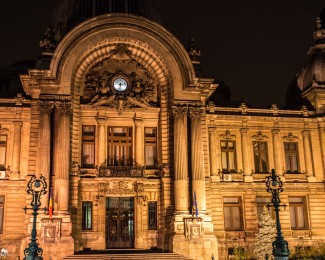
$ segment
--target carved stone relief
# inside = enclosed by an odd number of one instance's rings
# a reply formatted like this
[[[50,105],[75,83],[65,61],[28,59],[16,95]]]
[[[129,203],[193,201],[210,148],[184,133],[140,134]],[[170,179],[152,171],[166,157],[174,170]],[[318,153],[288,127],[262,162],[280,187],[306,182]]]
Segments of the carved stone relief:
[[[132,57],[131,52],[124,44],[118,44],[115,49],[111,51],[109,57],[91,67],[86,74],[81,100],[81,103],[86,104],[91,104],[95,106],[106,106],[115,107],[118,111],[122,111],[126,108],[135,107],[153,107],[157,106],[158,99],[157,90],[157,83],[146,69]]]

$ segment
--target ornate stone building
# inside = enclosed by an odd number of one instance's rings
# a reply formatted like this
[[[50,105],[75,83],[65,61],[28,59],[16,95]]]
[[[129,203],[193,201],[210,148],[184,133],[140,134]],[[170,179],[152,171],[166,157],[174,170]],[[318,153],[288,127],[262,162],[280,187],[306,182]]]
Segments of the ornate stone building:
[[[292,250],[299,245],[325,239],[325,189],[325,108],[324,61],[325,17],[323,11],[317,21],[314,46],[309,50],[310,62],[297,77],[297,84],[289,88],[286,108],[257,109],[234,103],[222,96],[224,86],[214,80],[200,76],[200,51],[192,41],[187,51],[174,36],[159,24],[159,19],[147,1],[73,0],[61,2],[54,17],[53,28],[49,27],[41,42],[42,52],[34,67],[20,73],[20,79],[15,85],[12,74],[1,74],[0,123],[0,243],[14,256],[23,256],[23,251],[29,242],[32,218],[21,209],[30,204],[31,197],[26,194],[26,185],[32,175],[46,177],[49,187],[48,192],[42,199],[42,206],[49,206],[49,193],[53,194],[54,211],[52,220],[47,213],[39,213],[37,225],[39,242],[45,259],[59,259],[82,250],[103,250],[113,248],[156,248],[177,253],[193,259],[229,259],[234,247],[251,247],[258,229],[258,215],[271,198],[266,191],[265,180],[273,167],[285,183],[281,199],[288,206],[280,215],[283,232]]]

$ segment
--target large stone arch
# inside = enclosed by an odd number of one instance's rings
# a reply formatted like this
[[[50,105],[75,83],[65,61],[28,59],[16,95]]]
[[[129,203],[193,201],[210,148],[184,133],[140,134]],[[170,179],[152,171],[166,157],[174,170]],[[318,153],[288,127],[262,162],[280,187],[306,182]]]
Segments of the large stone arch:
[[[132,54],[145,66],[149,69],[155,70],[156,75],[159,77],[159,85],[166,91],[168,87],[171,92],[169,95],[174,100],[184,99],[183,90],[194,81],[195,75],[191,61],[186,51],[179,41],[169,32],[159,25],[144,18],[125,14],[108,14],[90,19],[76,27],[65,36],[58,46],[54,54],[50,67],[51,74],[55,77],[60,86],[56,89],[55,94],[61,94],[70,95],[72,88],[78,87],[83,76],[82,74],[88,66],[101,59],[106,55],[114,43],[127,43],[132,50]],[[192,100],[200,100],[200,94],[186,92],[187,99]]]

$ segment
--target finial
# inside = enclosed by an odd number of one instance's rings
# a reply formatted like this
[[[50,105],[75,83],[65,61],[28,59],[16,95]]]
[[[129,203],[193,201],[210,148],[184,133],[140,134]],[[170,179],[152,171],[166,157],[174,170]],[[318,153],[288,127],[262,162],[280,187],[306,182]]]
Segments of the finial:
[[[192,61],[197,62],[199,63],[199,59],[201,55],[201,51],[196,45],[194,38],[192,37],[193,36],[189,37],[189,44],[188,53]]]
[[[55,36],[52,26],[48,26],[46,29],[45,33],[41,41],[40,42],[40,46],[43,51],[54,51],[57,46],[57,43],[54,38]]]

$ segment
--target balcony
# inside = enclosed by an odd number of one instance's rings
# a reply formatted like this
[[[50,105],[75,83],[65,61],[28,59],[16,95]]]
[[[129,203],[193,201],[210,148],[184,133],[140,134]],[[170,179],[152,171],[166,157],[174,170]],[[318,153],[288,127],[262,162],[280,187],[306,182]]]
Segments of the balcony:
[[[98,167],[96,167],[97,175],[99,177],[144,177],[144,166],[139,165],[139,164],[134,161],[132,166],[108,166],[102,165]]]

